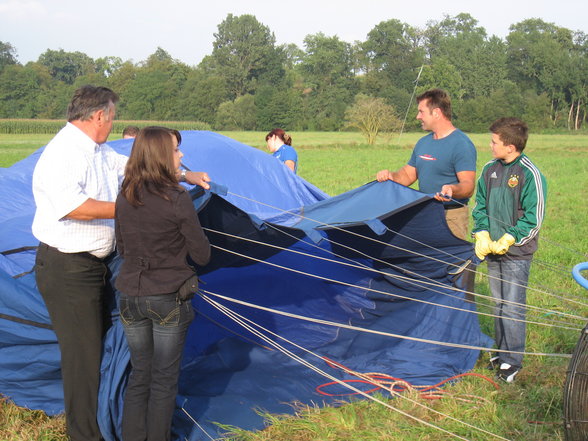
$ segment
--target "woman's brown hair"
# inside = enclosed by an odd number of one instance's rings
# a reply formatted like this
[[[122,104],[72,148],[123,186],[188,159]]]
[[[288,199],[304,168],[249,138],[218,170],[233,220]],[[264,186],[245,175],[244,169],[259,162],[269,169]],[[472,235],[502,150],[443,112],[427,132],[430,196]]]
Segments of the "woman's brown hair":
[[[279,128],[275,128],[267,134],[265,138],[266,142],[273,136],[277,136],[284,144],[291,146],[292,140],[291,136],[286,133],[283,129]]]
[[[181,135],[177,130],[155,126],[149,126],[140,130],[134,141],[131,153],[125,169],[125,177],[122,184],[121,193],[131,205],[136,206],[142,205],[142,191],[146,190],[167,200],[166,189],[179,186],[175,168],[173,156],[174,152],[173,137],[177,139],[179,147],[181,140]]]

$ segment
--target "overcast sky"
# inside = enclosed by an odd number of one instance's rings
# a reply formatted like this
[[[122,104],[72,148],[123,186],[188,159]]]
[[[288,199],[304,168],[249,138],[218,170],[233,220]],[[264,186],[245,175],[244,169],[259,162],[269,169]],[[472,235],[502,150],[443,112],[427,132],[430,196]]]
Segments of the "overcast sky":
[[[444,3],[438,0],[296,0],[292,1],[268,0],[100,0],[96,2],[84,0],[0,0],[0,41],[10,43],[16,49],[19,62],[35,61],[46,49],[83,52],[93,58],[115,56],[135,62],[143,61],[160,46],[174,58],[193,66],[197,65],[205,55],[210,54],[217,26],[231,13],[235,15],[252,14],[274,33],[278,44],[294,43],[303,49],[303,40],[306,35],[322,32],[328,36],[337,35],[341,40],[351,43],[365,40],[368,32],[380,22],[394,18],[413,26],[423,28],[429,20],[439,21],[447,14],[453,16],[463,11],[471,14],[488,33],[503,38],[507,35],[509,26],[528,18],[539,18],[563,27],[588,33],[588,0],[449,0]]]

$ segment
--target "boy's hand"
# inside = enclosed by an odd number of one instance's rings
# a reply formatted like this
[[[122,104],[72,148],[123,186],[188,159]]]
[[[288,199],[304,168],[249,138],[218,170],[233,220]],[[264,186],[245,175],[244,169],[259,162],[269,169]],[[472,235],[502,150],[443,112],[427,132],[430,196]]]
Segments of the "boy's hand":
[[[515,238],[511,235],[506,232],[501,238],[496,241],[491,243],[491,249],[494,254],[502,255],[506,253],[510,247],[516,242]]]
[[[473,234],[476,240],[475,245],[475,252],[477,256],[480,260],[484,260],[487,255],[492,252],[491,247],[492,242],[488,231],[480,231]]]

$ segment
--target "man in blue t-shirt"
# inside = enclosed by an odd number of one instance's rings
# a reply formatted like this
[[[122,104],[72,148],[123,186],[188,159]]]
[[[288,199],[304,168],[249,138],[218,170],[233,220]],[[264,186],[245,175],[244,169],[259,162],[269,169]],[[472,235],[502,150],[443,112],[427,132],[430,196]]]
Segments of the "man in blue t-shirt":
[[[440,89],[432,89],[417,96],[418,108],[416,119],[420,121],[423,129],[432,132],[418,140],[408,163],[397,171],[382,170],[377,173],[377,181],[392,180],[408,187],[418,180],[420,192],[435,194],[435,198],[444,203],[447,224],[454,235],[465,240],[467,236],[469,217],[467,204],[474,191],[477,153],[475,147],[469,138],[451,123],[451,102],[447,93]]]

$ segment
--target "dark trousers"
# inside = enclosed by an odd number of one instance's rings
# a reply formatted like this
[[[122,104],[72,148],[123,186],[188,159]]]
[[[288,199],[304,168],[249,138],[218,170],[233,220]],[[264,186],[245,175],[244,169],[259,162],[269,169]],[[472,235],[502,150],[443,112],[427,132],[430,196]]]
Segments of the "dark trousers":
[[[56,334],[61,353],[61,362],[67,431],[71,441],[98,441],[102,439],[97,421],[98,392],[104,323],[103,295],[108,267],[99,259],[86,253],[63,253],[44,244],[40,244],[37,253],[35,270],[37,285],[47,307],[53,328]]]
[[[178,303],[174,294],[146,296],[128,296],[120,294],[120,312],[131,356],[132,369],[124,398],[122,429],[122,441],[168,441],[170,437],[172,418],[174,412],[180,366],[187,330],[194,317],[194,312],[190,301]]]

